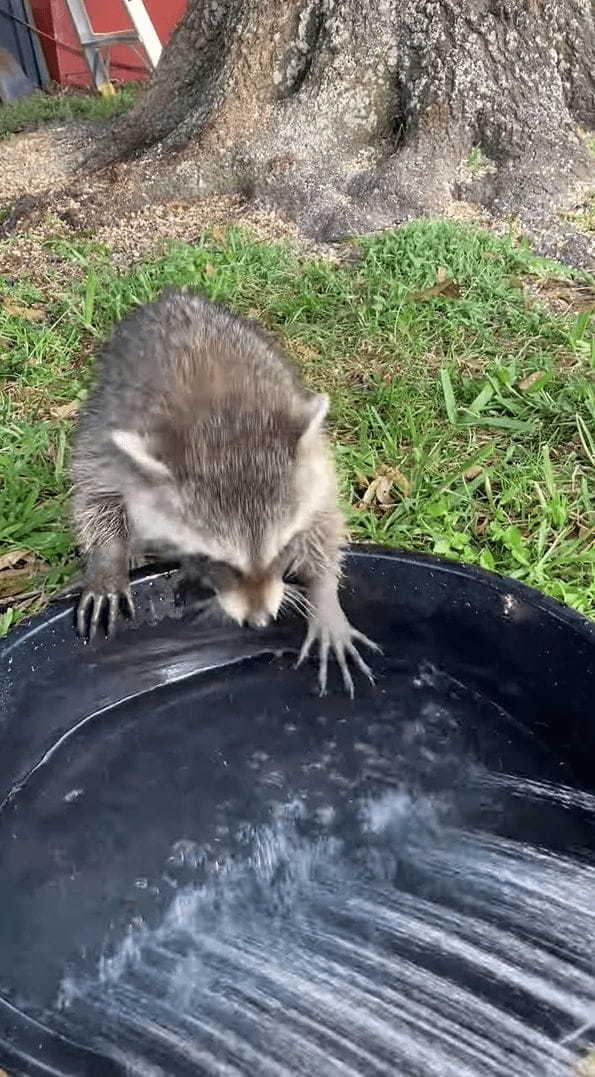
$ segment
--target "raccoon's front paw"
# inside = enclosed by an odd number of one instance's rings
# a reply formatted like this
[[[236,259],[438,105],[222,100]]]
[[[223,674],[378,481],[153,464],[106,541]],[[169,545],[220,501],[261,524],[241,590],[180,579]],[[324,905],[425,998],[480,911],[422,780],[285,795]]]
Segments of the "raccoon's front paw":
[[[300,666],[309,655],[313,645],[317,640],[319,645],[319,674],[318,679],[321,697],[326,694],[328,671],[328,651],[332,650],[341,670],[344,686],[350,697],[354,698],[354,684],[348,665],[348,659],[367,677],[371,684],[375,683],[373,673],[361,656],[354,642],[356,641],[381,654],[381,648],[362,633],[352,627],[339,605],[326,616],[322,610],[314,612],[310,618],[307,632],[296,666]]]
[[[82,592],[77,610],[77,628],[80,636],[90,641],[94,639],[101,623],[105,625],[106,636],[111,637],[114,633],[119,613],[122,608],[130,617],[134,617],[135,609],[129,585],[114,581],[98,587],[93,581],[89,581]]]

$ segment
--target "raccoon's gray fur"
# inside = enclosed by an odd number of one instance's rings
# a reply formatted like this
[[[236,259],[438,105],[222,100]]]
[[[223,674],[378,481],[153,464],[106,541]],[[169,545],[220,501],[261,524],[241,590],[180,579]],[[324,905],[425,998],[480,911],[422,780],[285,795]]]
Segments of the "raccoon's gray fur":
[[[131,557],[148,553],[176,559],[199,559],[224,611],[240,623],[265,624],[286,602],[308,610],[308,630],[300,659],[304,659],[317,639],[320,647],[320,687],[325,690],[329,648],[337,656],[348,691],[354,692],[347,657],[371,677],[355,646],[354,639],[374,646],[348,624],[337,597],[344,529],[337,498],[334,470],[323,428],[329,398],[306,391],[291,366],[255,325],[186,289],[167,289],[154,303],[138,308],[119,324],[98,359],[97,384],[80,416],[72,460],[74,526],[85,561],[85,586],[79,607],[79,631],[93,635],[107,606],[109,632],[113,629],[122,599],[132,608],[128,576]],[[283,581],[288,571],[302,579],[304,595]]]

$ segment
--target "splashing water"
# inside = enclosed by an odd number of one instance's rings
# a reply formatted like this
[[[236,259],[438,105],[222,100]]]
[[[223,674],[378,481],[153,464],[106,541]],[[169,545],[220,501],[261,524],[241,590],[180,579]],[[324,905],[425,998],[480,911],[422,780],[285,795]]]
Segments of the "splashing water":
[[[566,1077],[588,1042],[595,1015],[595,987],[592,964],[595,927],[595,868],[583,858],[457,823],[441,799],[393,788],[378,795],[358,796],[340,820],[331,806],[311,812],[301,799],[281,806],[271,825],[244,827],[238,835],[242,854],[209,861],[203,884],[181,887],[160,923],[132,928],[122,945],[101,961],[95,976],[65,976],[60,995],[60,1018],[65,1032],[75,1036],[78,1027],[97,1028],[96,1047],[121,1064],[125,1073],[150,1077],[192,1074],[262,1077],[381,1077],[522,1077]],[[499,796],[501,811],[510,799],[523,800],[528,811],[563,813],[578,799],[587,824],[594,820],[595,798],[553,785],[487,773],[475,777],[482,796]]]

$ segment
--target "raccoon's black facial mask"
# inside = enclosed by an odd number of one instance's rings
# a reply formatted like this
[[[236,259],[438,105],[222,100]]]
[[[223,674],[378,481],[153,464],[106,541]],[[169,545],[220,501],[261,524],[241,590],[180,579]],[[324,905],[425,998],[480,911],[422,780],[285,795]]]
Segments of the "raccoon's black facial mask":
[[[241,586],[246,577],[240,570],[225,562],[213,560],[206,557],[197,559],[189,573],[204,586],[216,591],[230,590]],[[294,544],[290,543],[266,569],[267,575],[283,579],[291,577],[295,557]]]
[[[208,586],[216,592],[228,590],[238,586],[241,582],[242,576],[241,572],[228,564],[220,561],[212,561],[207,558],[202,573],[202,579],[205,586]]]

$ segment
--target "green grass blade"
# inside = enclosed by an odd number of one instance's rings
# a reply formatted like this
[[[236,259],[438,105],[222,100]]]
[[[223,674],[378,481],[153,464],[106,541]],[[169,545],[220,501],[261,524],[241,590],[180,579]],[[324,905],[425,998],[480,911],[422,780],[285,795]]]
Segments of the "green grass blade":
[[[453,388],[449,372],[446,367],[441,367],[440,375],[445,406],[448,419],[451,425],[457,425],[458,417],[458,412]]]

